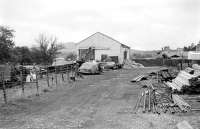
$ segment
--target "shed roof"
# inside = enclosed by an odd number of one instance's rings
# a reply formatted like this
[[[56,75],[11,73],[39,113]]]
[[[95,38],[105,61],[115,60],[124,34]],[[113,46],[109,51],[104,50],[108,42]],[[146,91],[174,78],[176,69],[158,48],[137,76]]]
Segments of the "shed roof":
[[[112,40],[122,45],[122,47],[129,48],[130,50],[130,47],[124,44],[123,44],[120,42],[116,40],[111,37],[100,32],[97,32],[84,39],[77,43],[78,44],[80,44],[86,40],[96,35],[100,35],[107,38]]]

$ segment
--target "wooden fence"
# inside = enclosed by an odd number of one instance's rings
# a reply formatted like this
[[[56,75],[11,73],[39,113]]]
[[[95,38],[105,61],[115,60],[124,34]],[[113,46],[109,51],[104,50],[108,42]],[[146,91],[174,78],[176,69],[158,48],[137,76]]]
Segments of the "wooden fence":
[[[192,62],[191,60],[185,59],[165,59],[160,58],[156,59],[134,59],[135,62],[140,63],[147,67],[152,66],[164,66],[173,67],[177,67],[179,69],[183,69],[183,67],[186,67],[191,66]]]
[[[70,65],[58,67],[46,67],[46,71],[39,71],[35,70],[31,72],[33,72],[33,76],[31,76],[31,79],[27,77],[31,75],[26,73],[25,74],[23,67],[20,69],[20,74],[17,75],[13,77],[11,74],[8,74],[4,72],[0,72],[0,87],[2,90],[2,96],[5,104],[6,103],[9,101],[8,98],[9,94],[6,92],[10,89],[14,87],[16,87],[21,90],[22,95],[26,94],[25,93],[25,89],[29,87],[25,85],[33,84],[34,85],[36,90],[35,95],[38,96],[40,95],[39,90],[45,85],[48,87],[57,87],[58,85],[58,79],[59,79],[63,82],[67,81],[67,82],[71,83],[72,81],[71,79],[74,78],[73,80],[74,82],[76,76],[77,78],[79,74],[77,74],[78,72],[78,68],[75,67],[75,64],[71,65]],[[4,78],[18,78],[17,82],[11,79],[9,80]],[[43,83],[45,82],[46,84]]]

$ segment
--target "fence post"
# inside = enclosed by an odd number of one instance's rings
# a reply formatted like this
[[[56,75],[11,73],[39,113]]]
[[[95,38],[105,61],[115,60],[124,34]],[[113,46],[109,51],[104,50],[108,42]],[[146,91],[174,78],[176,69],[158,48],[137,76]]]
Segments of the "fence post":
[[[37,91],[36,96],[39,96],[39,90],[38,79],[37,70],[36,72],[36,85]]]
[[[183,70],[183,59],[181,59],[181,70]]]
[[[4,72],[2,72],[1,75],[1,79],[3,86],[2,85],[4,99],[5,104],[7,104],[7,100],[6,89],[4,78]]]
[[[57,68],[55,66],[55,76],[56,86],[57,88],[57,80],[58,82],[57,77]]]
[[[24,90],[23,79],[23,65],[22,68],[20,71],[21,84],[22,90],[23,95],[24,94]]]
[[[69,78],[70,74],[69,76],[70,72],[70,69],[68,64],[67,67],[67,80],[69,84],[70,80],[70,76]]]
[[[61,74],[62,80],[64,83],[64,77],[63,73]]]
[[[49,88],[49,77],[48,73],[48,69],[47,67],[47,71],[46,78],[47,76],[46,80],[47,78],[47,84]]]
[[[158,71],[157,74],[157,82],[159,82],[158,75]]]

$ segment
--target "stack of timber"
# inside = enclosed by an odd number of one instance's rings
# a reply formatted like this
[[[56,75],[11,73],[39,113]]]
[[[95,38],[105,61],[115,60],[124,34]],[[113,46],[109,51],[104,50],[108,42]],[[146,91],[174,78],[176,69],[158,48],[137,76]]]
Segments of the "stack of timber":
[[[171,95],[167,93],[161,93],[151,89],[148,88],[144,90],[138,95],[138,99],[136,104],[134,108],[135,109],[135,113],[142,111],[143,113],[150,112],[159,114],[164,113],[168,113],[172,114],[177,113],[186,112],[190,111],[191,107],[191,106],[184,101],[181,97],[177,95]],[[173,96],[173,98],[171,97]]]
[[[144,68],[144,66],[142,64],[138,63],[134,62],[136,61],[131,61],[127,60],[124,62],[123,68],[125,69],[129,69],[140,68]]]
[[[164,71],[159,71],[161,79],[159,80],[163,80],[160,82],[162,82],[167,86],[173,89],[175,93],[188,94],[199,94],[200,92],[200,66],[194,64],[192,68],[188,67],[186,69],[179,72],[176,77],[168,78],[168,75],[166,74],[166,70]],[[173,76],[173,72],[175,76],[176,74],[176,73],[172,71],[168,71],[169,74]],[[156,77],[159,78],[159,77],[160,76]]]
[[[162,77],[162,81],[168,81],[173,79],[174,78],[173,75],[172,75],[167,71],[160,71],[160,76]]]
[[[185,68],[185,71],[190,74],[194,74],[194,69],[193,69],[189,67]]]
[[[170,82],[164,83],[173,89],[175,89],[179,91],[181,90],[183,86],[190,86],[190,80],[194,79],[195,78],[197,77],[193,75],[188,73],[189,72],[184,71],[180,71],[176,78],[171,81],[173,82]]]
[[[178,105],[181,110],[187,112],[191,110],[191,106],[182,98],[180,96],[176,95],[173,94],[172,96],[174,103]]]
[[[147,79],[147,75],[146,75],[140,74],[142,75],[139,75],[132,79],[131,82],[138,82],[144,80],[145,80]]]
[[[172,74],[174,73],[166,69],[157,71],[156,72],[152,72],[146,75],[139,75],[132,80],[132,82],[138,82],[142,85],[142,89],[138,96],[137,102],[134,108],[136,113],[140,111],[144,112],[142,113],[150,112],[159,114],[164,113],[168,113],[172,114],[177,113],[187,112],[191,110],[191,107],[184,99],[177,95],[173,94],[175,89],[180,90],[186,85],[197,84],[195,85],[200,84],[200,81],[197,81],[197,77],[189,73],[193,70],[188,68],[188,69],[184,71],[180,71],[176,77],[175,78],[176,73]]]
[[[196,64],[193,64],[192,67],[193,70],[194,68],[194,75],[199,76],[200,76],[200,65]]]
[[[147,112],[158,113],[156,114],[167,113],[173,114],[176,113],[186,112],[190,111],[191,107],[191,106],[184,101],[181,97],[177,95],[173,95],[171,89],[167,85],[160,83],[154,83],[154,81],[152,80],[145,80],[147,81],[142,81],[143,88],[139,94],[138,95],[137,103],[136,104],[134,108],[136,113],[140,111],[144,112],[143,113]]]
[[[190,86],[183,86],[180,92],[183,94],[199,94],[200,92],[200,79],[196,78],[194,78],[190,80]]]
[[[195,69],[189,67],[184,70],[180,71],[177,75],[177,71],[172,71],[174,70],[164,68],[159,70],[148,73],[145,75],[139,75],[132,79],[131,82],[138,82],[145,83],[145,80],[149,80],[150,79],[158,82],[162,82],[165,86],[172,88],[172,91],[173,89],[175,93],[185,93],[190,94],[194,93],[195,94],[200,93],[200,75],[198,75],[194,74],[197,68],[200,72],[200,66],[193,65],[193,66]],[[157,86],[161,88],[161,85]]]

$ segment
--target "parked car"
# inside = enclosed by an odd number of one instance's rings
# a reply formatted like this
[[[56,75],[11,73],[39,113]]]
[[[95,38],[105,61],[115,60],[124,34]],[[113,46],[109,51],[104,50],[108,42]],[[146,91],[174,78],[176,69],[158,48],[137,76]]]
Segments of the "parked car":
[[[83,63],[79,69],[79,72],[85,74],[99,74],[101,72],[100,68],[100,64],[96,62],[87,62]]]
[[[101,62],[101,66],[102,65],[104,69],[116,69],[116,66],[115,62],[111,61],[107,62]]]

